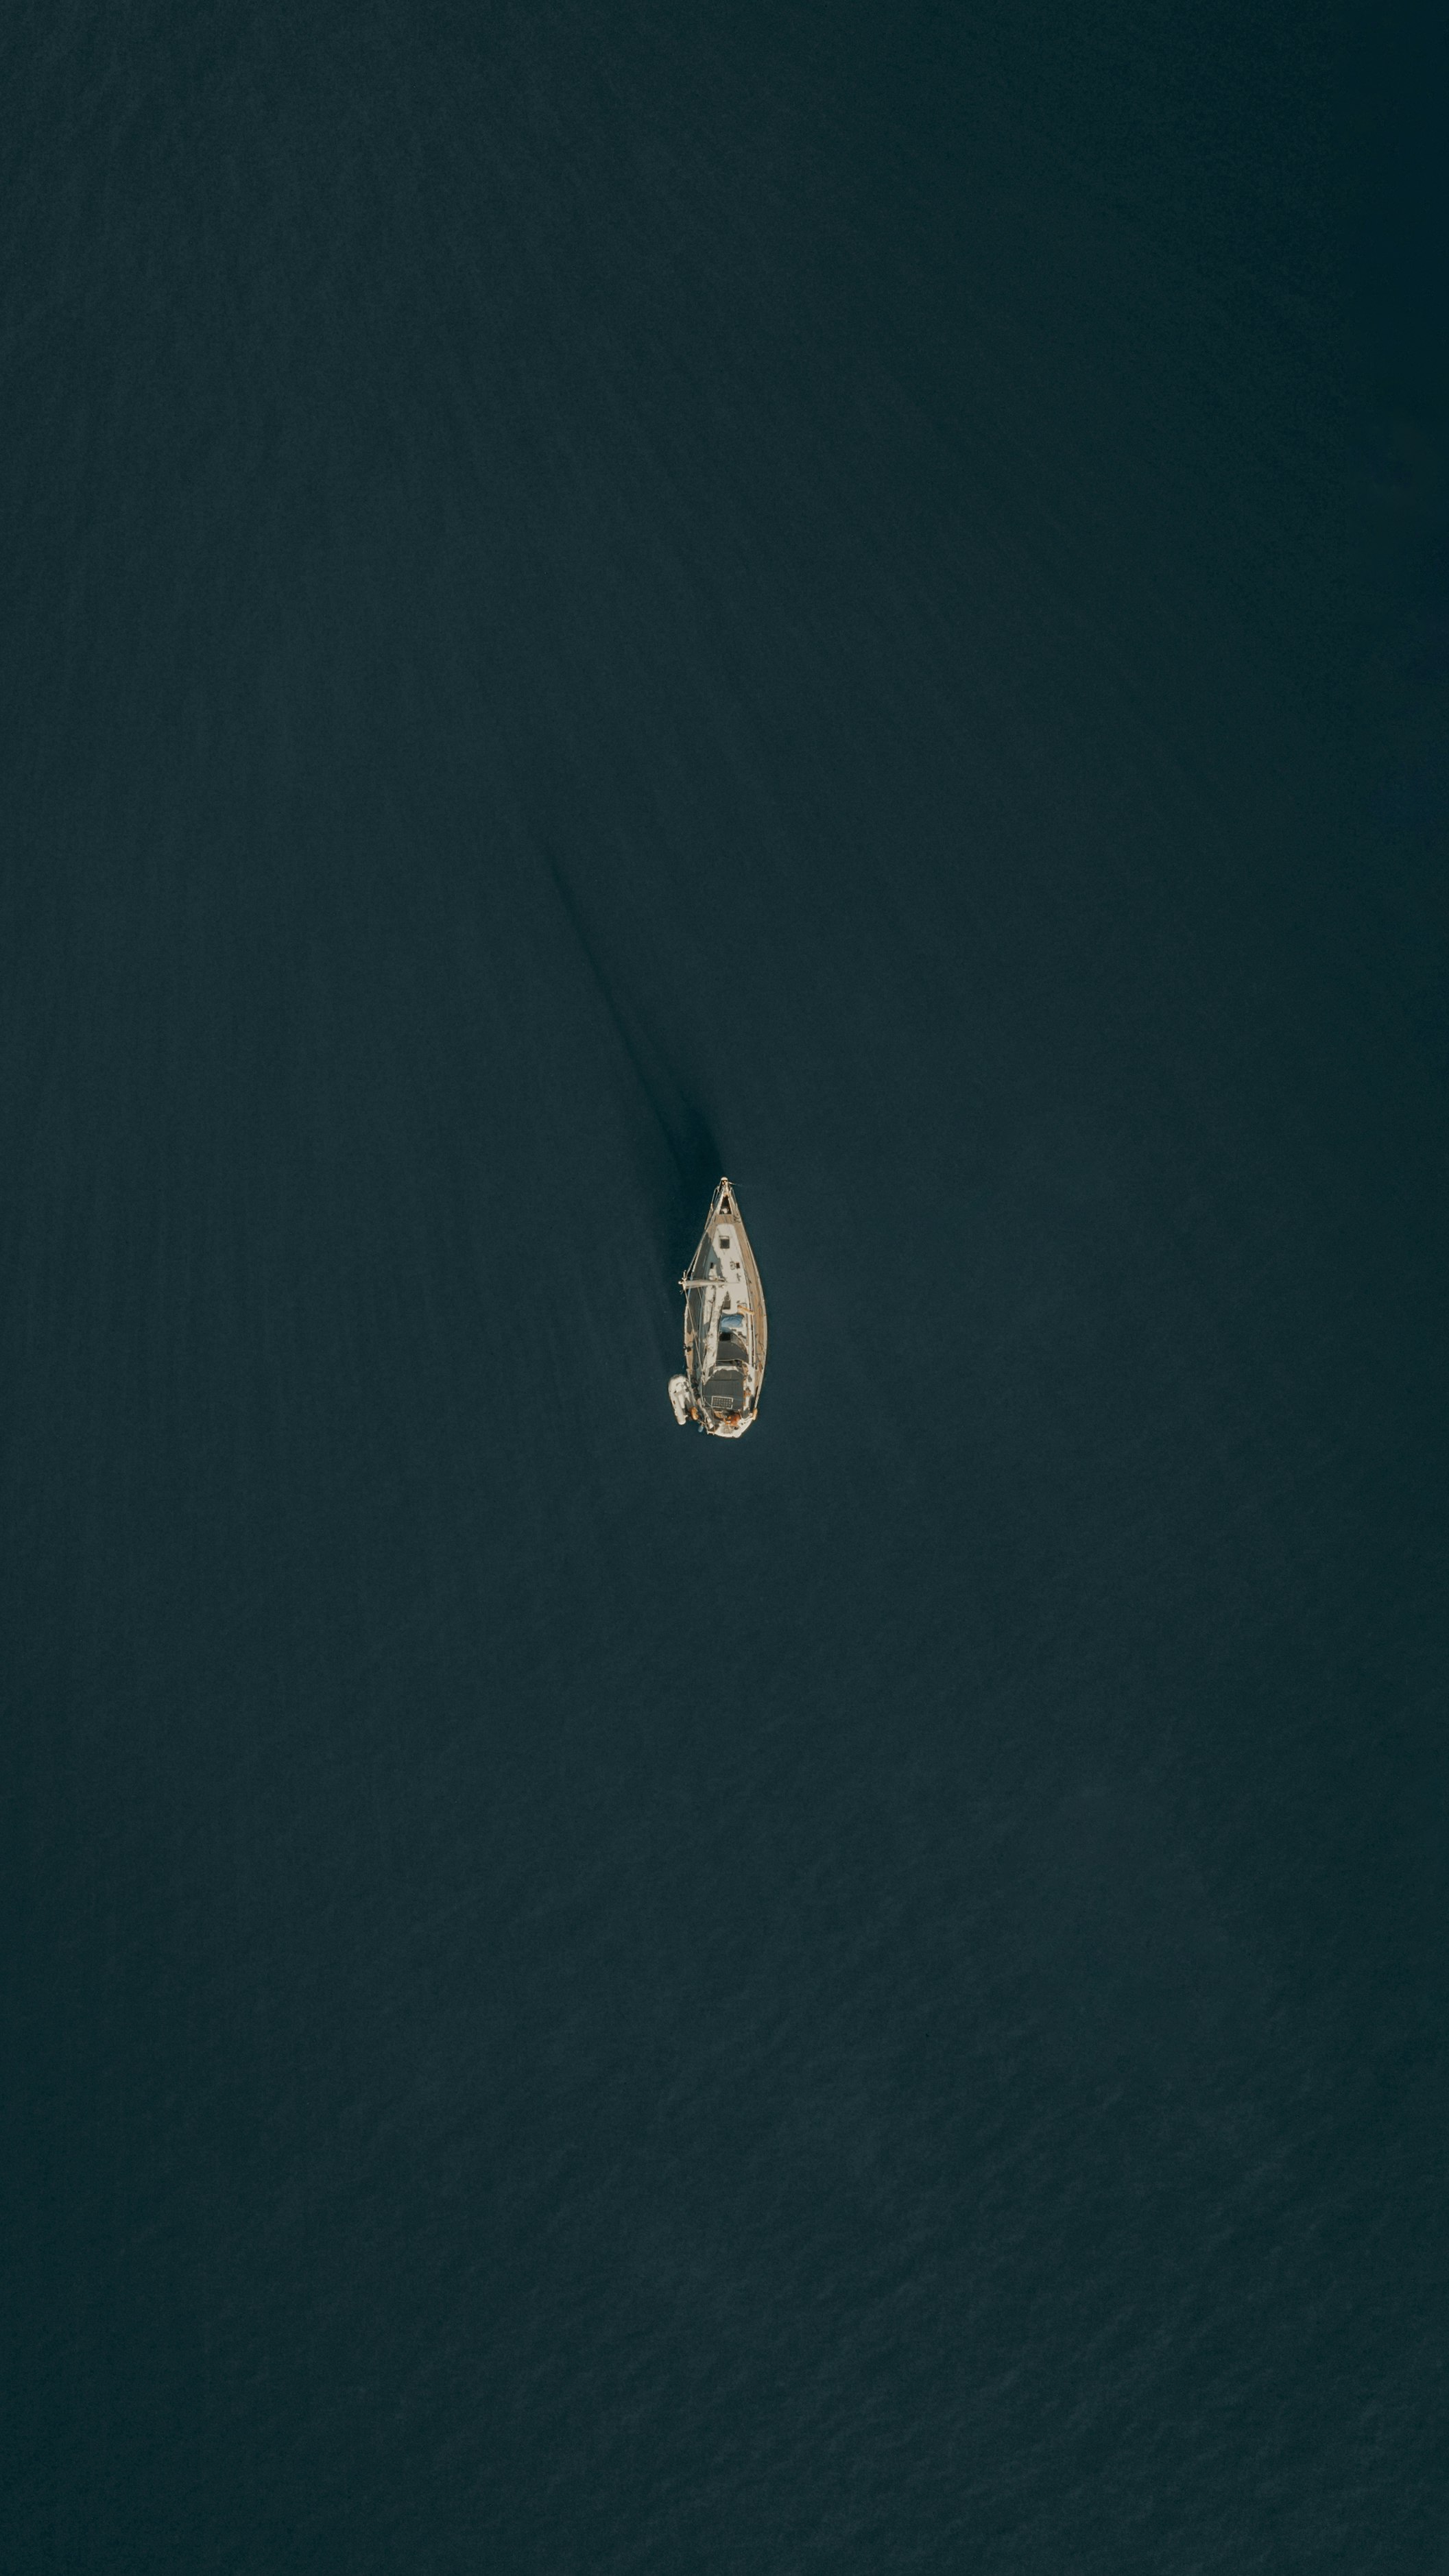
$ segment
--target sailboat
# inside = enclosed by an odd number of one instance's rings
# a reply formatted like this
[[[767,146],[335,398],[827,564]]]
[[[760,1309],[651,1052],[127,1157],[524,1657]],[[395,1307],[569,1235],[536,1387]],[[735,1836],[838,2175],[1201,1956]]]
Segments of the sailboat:
[[[692,1422],[712,1437],[740,1438],[755,1419],[765,1367],[767,1334],[765,1306],[758,1268],[727,1176],[714,1191],[703,1234],[683,1278],[685,1372],[668,1381],[671,1404],[680,1426]]]

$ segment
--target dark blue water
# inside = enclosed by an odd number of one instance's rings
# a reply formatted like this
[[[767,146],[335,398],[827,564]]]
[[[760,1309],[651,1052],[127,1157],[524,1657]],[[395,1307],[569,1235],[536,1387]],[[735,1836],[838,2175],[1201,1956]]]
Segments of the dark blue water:
[[[1312,10],[617,8],[27,6],[7,20],[0,1242],[7,1786],[9,2541],[12,2576],[798,2576],[836,2570],[1126,2576],[1442,2569],[1443,1999],[1438,983],[1428,906],[1444,813],[1442,452],[1403,275],[1387,331],[1369,217],[1345,175],[1395,165],[1346,112],[1354,71]],[[737,1185],[770,1296],[771,1364],[760,1424],[738,1448],[677,1432],[678,1273],[722,1169]]]

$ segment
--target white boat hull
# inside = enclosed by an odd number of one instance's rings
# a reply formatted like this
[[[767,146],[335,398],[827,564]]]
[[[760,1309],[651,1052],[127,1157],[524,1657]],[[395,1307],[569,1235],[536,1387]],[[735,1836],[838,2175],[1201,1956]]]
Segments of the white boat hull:
[[[758,1268],[728,1178],[722,1178],[715,1192],[703,1234],[680,1285],[684,1292],[684,1372],[669,1381],[670,1401],[680,1426],[692,1422],[711,1437],[740,1438],[755,1420],[763,1380],[767,1343],[767,1320]]]

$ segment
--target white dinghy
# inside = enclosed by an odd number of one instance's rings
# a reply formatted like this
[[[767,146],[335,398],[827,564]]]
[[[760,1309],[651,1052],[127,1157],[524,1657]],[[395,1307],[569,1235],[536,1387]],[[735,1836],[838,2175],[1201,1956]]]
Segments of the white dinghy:
[[[715,1192],[700,1242],[680,1284],[685,1294],[684,1331],[685,1373],[669,1380],[670,1399],[679,1425],[692,1421],[712,1437],[740,1438],[755,1419],[765,1367],[767,1333],[765,1308],[758,1268],[728,1179],[722,1178]]]

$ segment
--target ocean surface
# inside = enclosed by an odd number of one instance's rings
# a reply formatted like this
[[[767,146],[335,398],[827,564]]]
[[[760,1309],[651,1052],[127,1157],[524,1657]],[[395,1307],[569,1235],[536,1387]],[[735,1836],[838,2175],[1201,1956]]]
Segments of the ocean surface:
[[[1449,2569],[1444,2475],[1443,1051],[1434,886],[1448,801],[1444,464],[1403,273],[1386,304],[1357,171],[1396,169],[1331,13],[1131,0],[831,10],[522,0],[192,7],[19,0],[6,17],[0,661],[0,1612],[5,1683],[6,2576],[1265,2576]],[[759,1424],[735,1447],[675,1428],[681,1270],[721,1172],[735,1183],[769,1295],[770,1365]]]

